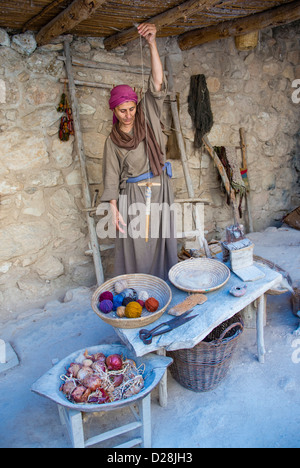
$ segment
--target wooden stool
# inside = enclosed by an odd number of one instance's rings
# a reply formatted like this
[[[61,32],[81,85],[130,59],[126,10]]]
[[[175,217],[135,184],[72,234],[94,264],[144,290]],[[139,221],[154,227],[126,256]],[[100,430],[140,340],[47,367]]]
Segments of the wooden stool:
[[[145,367],[144,376],[144,387],[141,392],[125,400],[121,400],[100,405],[94,404],[76,404],[69,401],[59,389],[61,384],[60,376],[65,373],[65,369],[81,355],[85,352],[86,348],[73,353],[71,355],[59,362],[36,382],[32,386],[32,391],[53,401],[58,405],[59,415],[62,423],[66,426],[71,439],[72,446],[75,448],[83,448],[91,446],[128,432],[139,429],[140,431],[139,437],[135,437],[122,444],[114,448],[123,448],[132,447],[139,444],[143,447],[151,448],[151,392],[159,383],[163,377],[168,367],[172,362],[171,358],[154,354],[150,354],[138,358],[123,345],[119,344],[106,344],[87,348],[90,354],[101,352],[107,356],[110,354],[119,354],[134,360],[139,367],[142,363]],[[117,411],[123,408],[129,408],[133,416],[134,420],[118,427],[86,439],[84,433],[84,413],[90,414]]]
[[[128,405],[135,420],[134,421],[111,430],[104,432],[85,440],[84,431],[84,413],[78,410],[73,410],[60,405],[58,405],[59,416],[62,424],[66,426],[73,448],[86,448],[99,443],[134,430],[140,428],[140,437],[136,437],[131,439],[126,442],[112,448],[127,448],[139,445],[144,448],[151,448],[151,394],[149,394],[145,397],[137,401],[138,413],[133,405]]]

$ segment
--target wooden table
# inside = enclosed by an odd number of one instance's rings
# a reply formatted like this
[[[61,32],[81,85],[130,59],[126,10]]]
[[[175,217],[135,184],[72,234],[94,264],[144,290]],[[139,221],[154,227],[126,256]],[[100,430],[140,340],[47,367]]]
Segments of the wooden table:
[[[125,329],[115,328],[116,332],[126,346],[133,351],[139,357],[154,351],[164,356],[167,351],[192,348],[200,342],[215,328],[223,322],[229,319],[258,299],[257,318],[256,324],[257,334],[258,358],[260,363],[264,362],[265,349],[264,340],[264,318],[266,306],[264,296],[267,291],[278,286],[282,280],[282,275],[274,270],[265,265],[256,263],[255,265],[266,275],[261,279],[247,283],[247,291],[245,295],[241,297],[234,297],[229,292],[232,287],[240,286],[244,283],[231,271],[231,276],[227,284],[217,291],[206,293],[208,300],[204,304],[194,307],[193,311],[193,315],[198,314],[196,318],[176,329],[165,334],[155,337],[150,345],[144,345],[139,336],[139,329]],[[181,302],[187,297],[188,293],[184,292],[169,284],[172,291],[172,300],[170,306],[171,307]],[[167,402],[167,380],[166,376],[161,380],[159,389],[160,401],[161,406],[166,406]],[[173,318],[166,312],[153,324],[148,326],[147,329],[153,328],[160,324]]]

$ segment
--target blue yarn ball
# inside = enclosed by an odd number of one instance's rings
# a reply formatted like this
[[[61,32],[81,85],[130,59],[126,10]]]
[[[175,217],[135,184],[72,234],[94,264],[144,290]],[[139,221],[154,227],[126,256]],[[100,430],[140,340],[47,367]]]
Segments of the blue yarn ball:
[[[124,297],[123,293],[121,293],[119,294],[115,296],[114,295],[113,302],[113,310],[117,310],[118,307],[122,306],[122,304]]]

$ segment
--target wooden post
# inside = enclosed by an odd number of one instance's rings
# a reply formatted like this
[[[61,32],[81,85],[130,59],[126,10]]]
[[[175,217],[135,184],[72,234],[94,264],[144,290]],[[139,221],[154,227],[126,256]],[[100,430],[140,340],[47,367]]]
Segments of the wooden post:
[[[257,332],[257,338],[258,354],[258,358],[260,363],[264,363],[265,361],[265,355],[266,353],[264,343],[264,320],[266,303],[265,301],[264,294],[258,298],[257,320],[257,326],[256,324]]]
[[[169,56],[166,56],[166,67],[168,74],[168,84],[169,90],[171,94],[170,99],[171,110],[176,134],[177,141],[180,153],[184,175],[187,189],[188,195],[190,199],[194,199],[195,197],[192,180],[190,176],[186,154],[184,142],[182,134],[178,111],[177,104],[175,97],[173,77],[173,72],[171,62]],[[200,246],[204,248],[206,256],[210,259],[212,256],[209,249],[208,244],[204,236],[199,236],[198,239]],[[197,215],[196,208],[193,203],[193,216],[196,227],[197,230],[204,231],[204,227],[199,225],[199,216]]]
[[[0,339],[0,364],[6,364],[6,344],[4,340]]]
[[[245,134],[245,130],[244,128],[240,128],[240,139],[242,154],[242,171],[246,171],[245,173],[245,177],[242,176],[244,180],[246,188],[249,193],[248,195],[246,192],[246,205],[248,217],[248,225],[249,233],[253,232],[253,224],[251,208],[250,195],[250,186],[248,177],[247,172],[248,168],[247,167],[247,149]]]
[[[85,209],[91,208],[92,205],[87,173],[86,166],[86,161],[84,152],[82,134],[80,124],[79,106],[77,101],[76,92],[73,75],[69,41],[65,40],[64,43],[64,48],[66,59],[65,63],[69,82],[69,88],[71,104],[73,114],[73,118],[75,134],[75,143],[80,163],[83,195],[84,205]],[[98,286],[104,282],[104,276],[98,240],[94,218],[90,216],[87,210],[86,215],[91,246],[93,254],[94,263]]]
[[[159,383],[159,402],[161,407],[167,407],[168,400],[167,383],[167,368],[162,378]],[[166,356],[166,350],[163,348],[161,348],[156,351],[157,355],[162,356]]]
[[[151,448],[151,393],[144,398],[138,401],[139,410],[141,423],[142,448]]]

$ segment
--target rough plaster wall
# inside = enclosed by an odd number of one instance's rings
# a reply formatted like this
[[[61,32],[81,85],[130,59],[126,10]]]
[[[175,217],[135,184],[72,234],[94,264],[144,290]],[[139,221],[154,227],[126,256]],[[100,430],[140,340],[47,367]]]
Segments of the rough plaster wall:
[[[79,161],[73,146],[73,136],[68,143],[61,143],[57,137],[60,115],[56,110],[64,86],[58,81],[65,76],[64,63],[58,58],[62,53],[62,46],[58,45],[35,49],[24,51],[2,30],[0,34],[0,305],[0,322],[9,319],[33,306],[41,307],[51,298],[62,298],[66,290],[79,285],[94,285],[95,279],[92,260],[84,254],[88,247],[88,236],[82,202]],[[211,204],[205,208],[205,226],[208,238],[221,236],[226,225],[232,223],[232,217],[216,170],[209,156],[193,148],[193,129],[187,106],[190,76],[202,73],[206,75],[215,123],[209,137],[212,145],[239,146],[239,127],[246,127],[248,149],[248,173],[250,178],[252,211],[256,230],[280,223],[282,216],[299,204],[299,105],[292,102],[293,80],[300,78],[299,55],[300,25],[296,24],[267,31],[261,34],[259,46],[252,52],[238,52],[232,39],[214,42],[185,52],[180,51],[175,38],[158,40],[161,56],[170,55],[175,74],[175,86],[179,96],[181,121],[195,194],[209,200]],[[107,90],[84,87],[78,87],[78,96],[89,178],[93,189],[101,188],[101,167],[104,142],[111,129],[111,114],[107,105],[109,94]],[[139,40],[109,53],[104,50],[102,39],[79,38],[72,41],[72,54],[99,61],[135,65],[140,65],[141,57]],[[141,88],[141,75],[94,70],[75,67],[76,79],[116,84],[127,83]],[[187,195],[180,161],[173,158],[174,185],[175,195],[180,198]],[[111,250],[103,255],[106,276],[111,273]],[[168,104],[165,104],[164,120],[167,128],[172,126]],[[149,54],[146,46],[144,52],[145,65],[149,64]]]

